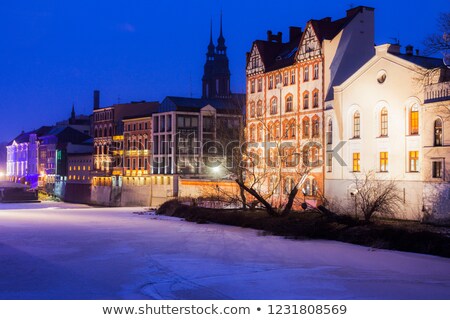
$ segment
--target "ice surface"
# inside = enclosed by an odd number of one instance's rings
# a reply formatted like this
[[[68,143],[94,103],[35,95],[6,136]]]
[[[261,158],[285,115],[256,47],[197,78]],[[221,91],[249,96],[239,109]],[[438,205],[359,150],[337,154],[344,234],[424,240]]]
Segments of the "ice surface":
[[[0,299],[450,299],[450,259],[425,255],[373,249],[332,241],[295,241],[272,236],[262,236],[259,231],[219,225],[189,223],[176,218],[135,214],[143,208],[94,208],[82,205],[46,202],[38,204],[0,204]]]

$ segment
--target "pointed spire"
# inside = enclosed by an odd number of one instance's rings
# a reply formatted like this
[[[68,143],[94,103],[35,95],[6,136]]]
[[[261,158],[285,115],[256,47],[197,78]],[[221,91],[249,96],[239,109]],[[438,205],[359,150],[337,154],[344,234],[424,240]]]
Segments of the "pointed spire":
[[[217,52],[219,54],[226,54],[225,37],[224,39],[223,32],[222,15],[222,11],[221,9],[220,20],[220,34],[218,39]]]
[[[211,17],[210,28],[210,42],[208,46],[208,50],[207,55],[208,59],[212,59],[214,57],[215,47],[214,42],[213,44],[212,31],[212,19]]]
[[[71,118],[74,119],[75,117],[75,113],[74,104],[72,104]]]

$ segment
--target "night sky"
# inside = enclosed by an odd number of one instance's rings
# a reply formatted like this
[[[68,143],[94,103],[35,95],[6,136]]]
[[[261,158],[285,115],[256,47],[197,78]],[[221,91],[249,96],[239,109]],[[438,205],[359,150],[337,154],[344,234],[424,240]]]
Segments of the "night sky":
[[[265,38],[267,30],[282,31],[286,41],[289,25],[305,26],[308,19],[330,16],[334,19],[343,17],[350,6],[364,5],[375,7],[376,44],[391,42],[398,37],[402,45],[412,44],[420,49],[426,35],[437,30],[436,19],[440,12],[448,11],[449,0],[417,1],[366,1],[362,2],[342,1],[186,1],[102,0],[96,1],[18,0],[3,2],[0,13],[0,26],[2,33],[0,40],[0,142],[12,139],[22,130],[29,130],[67,118],[74,102],[77,113],[90,114],[92,107],[92,91],[98,88],[101,92],[101,105],[106,106],[115,103],[142,100],[161,100],[168,95],[190,96],[197,97],[201,94],[201,80],[209,36],[209,19],[213,18],[214,40],[218,37],[220,11],[223,10],[223,23],[232,76],[231,83],[233,92],[245,92],[245,53],[249,50],[253,40]]]

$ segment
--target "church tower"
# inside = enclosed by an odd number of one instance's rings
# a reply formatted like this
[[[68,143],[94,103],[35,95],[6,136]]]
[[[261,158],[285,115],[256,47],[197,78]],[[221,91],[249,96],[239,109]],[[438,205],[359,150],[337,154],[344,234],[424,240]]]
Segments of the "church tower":
[[[218,40],[217,39],[218,44],[215,48],[212,38],[212,23],[211,21],[210,34],[210,42],[208,46],[207,59],[204,68],[204,74],[202,80],[202,98],[206,99],[223,98],[231,98],[229,62],[226,52],[225,39],[223,35],[222,20],[222,15],[221,13],[220,22],[220,34]]]

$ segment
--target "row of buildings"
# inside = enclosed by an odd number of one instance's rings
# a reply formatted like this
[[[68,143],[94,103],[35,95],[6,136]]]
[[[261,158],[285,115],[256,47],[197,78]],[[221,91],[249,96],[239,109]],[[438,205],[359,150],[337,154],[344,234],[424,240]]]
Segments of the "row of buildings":
[[[258,155],[260,160],[287,154],[277,166],[277,176],[271,176],[265,168],[267,161],[263,161],[254,172],[266,173],[259,186],[270,190],[268,198],[274,201],[285,202],[290,189],[301,179],[300,200],[316,205],[325,198],[345,206],[352,204],[355,179],[371,172],[378,179],[396,179],[403,194],[404,207],[398,217],[421,220],[426,214],[446,218],[450,212],[449,164],[450,154],[450,74],[441,59],[423,57],[409,45],[403,53],[398,43],[374,46],[374,8],[360,6],[346,11],[344,18],[311,20],[301,27],[290,27],[287,42],[281,33],[267,32],[267,40],[255,40],[247,54],[246,77],[246,94],[231,94],[227,51],[221,25],[217,45],[213,43],[212,32],[206,55],[201,98],[167,97],[161,102],[136,102],[100,107],[100,92],[94,91],[93,113],[90,117],[89,137],[74,140],[54,139],[56,129],[40,129],[17,137],[8,147],[8,176],[12,179],[24,179],[32,184],[42,180],[51,181],[54,191],[66,200],[105,205],[158,205],[171,197],[198,197],[211,188],[239,192],[227,163],[234,157],[228,146],[243,140],[248,143],[246,153]],[[75,130],[74,113],[65,127]],[[306,176],[298,174],[304,166],[309,166]],[[292,161],[294,153],[307,161]],[[92,150],[82,148],[88,144]]]

